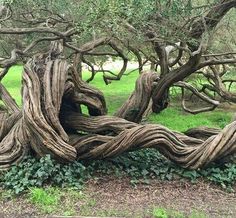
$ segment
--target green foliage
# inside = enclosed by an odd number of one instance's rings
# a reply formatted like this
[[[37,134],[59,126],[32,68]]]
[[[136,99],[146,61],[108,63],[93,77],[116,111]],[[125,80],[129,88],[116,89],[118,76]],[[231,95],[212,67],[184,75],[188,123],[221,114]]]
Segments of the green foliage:
[[[207,168],[200,170],[190,170],[184,169],[174,164],[168,160],[158,152],[154,149],[146,149],[144,150],[136,151],[120,155],[120,156],[109,160],[97,161],[93,161],[89,166],[89,170],[91,175],[95,172],[97,173],[110,175],[111,174],[118,176],[129,176],[131,184],[136,185],[137,183],[141,183],[148,184],[150,179],[157,179],[165,181],[167,180],[182,179],[188,180],[194,183],[198,181],[198,179],[203,179],[214,183],[223,187],[221,188],[226,188],[230,191],[231,187],[235,184],[236,180],[236,163],[231,163],[220,165],[213,164]]]
[[[51,159],[49,155],[48,155],[38,160],[30,156],[26,157],[25,161],[23,161],[18,165],[11,168],[8,172],[3,175],[2,181],[3,187],[13,190],[17,194],[31,187],[40,187],[46,184],[53,184],[62,187],[67,186],[71,186],[81,188],[84,180],[86,177],[85,167],[78,162],[73,162],[75,163],[65,165],[57,163],[55,160]]]
[[[162,0],[157,1],[149,0],[60,0],[55,1],[47,0],[1,0],[4,2],[10,3],[13,13],[11,22],[8,23],[8,27],[31,27],[38,23],[31,22],[27,23],[23,22],[17,22],[17,20],[21,21],[28,13],[32,12],[34,17],[34,21],[45,19],[60,20],[64,20],[60,24],[54,27],[62,31],[68,30],[68,22],[70,28],[74,28],[79,31],[76,35],[71,36],[71,40],[77,45],[83,44],[93,39],[94,36],[101,36],[118,38],[139,47],[140,43],[152,52],[145,38],[150,29],[158,39],[158,41],[170,41],[174,43],[180,41],[191,41],[189,33],[190,27],[195,20],[202,16],[211,5],[215,1],[203,0],[200,5],[198,1],[174,0],[170,1]],[[39,36],[39,34],[32,33],[21,37],[23,44],[31,42]],[[10,45],[15,43],[15,38],[0,37],[2,42],[9,41]],[[135,34],[128,31],[126,27],[127,22],[136,28]],[[208,6],[201,7],[202,4]],[[38,46],[33,49],[37,50]]]
[[[119,177],[124,176],[129,176],[131,184],[135,185],[139,183],[149,184],[150,179],[168,180],[181,179],[186,179],[192,182],[197,182],[200,178],[212,182],[230,190],[235,183],[236,179],[236,163],[229,163],[224,165],[218,166],[214,164],[203,170],[189,170],[181,168],[167,160],[167,159],[154,149],[146,149],[138,151],[123,154],[115,158],[107,160],[101,160],[79,163],[78,161],[71,164],[61,164],[57,163],[48,156],[44,157],[39,160],[29,156],[28,158],[17,166],[13,166],[9,171],[2,175],[2,185],[3,187],[14,191],[14,193],[18,194],[32,187],[42,187],[49,184],[54,186],[82,188],[84,183],[87,179],[95,176],[112,175]],[[35,191],[35,196],[37,193],[37,188]]]
[[[220,184],[223,188],[227,188],[230,190],[231,185],[232,185],[235,183],[236,179],[236,164],[234,163],[230,163],[226,164],[222,167],[211,167],[201,171],[201,175],[205,177],[209,180],[214,182],[215,183]]]

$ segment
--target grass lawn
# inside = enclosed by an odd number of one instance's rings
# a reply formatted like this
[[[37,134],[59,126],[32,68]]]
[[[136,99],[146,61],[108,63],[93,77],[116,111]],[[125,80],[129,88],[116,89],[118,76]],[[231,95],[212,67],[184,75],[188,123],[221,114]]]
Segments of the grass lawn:
[[[161,124],[171,129],[179,131],[184,131],[190,128],[201,126],[217,127],[222,128],[228,123],[229,123],[232,116],[232,111],[228,111],[217,109],[212,112],[207,112],[195,115],[189,114],[184,112],[180,107],[174,104],[159,114],[153,114],[148,118],[148,122]],[[90,84],[102,90],[105,96],[108,108],[108,113],[111,115],[121,106],[128,97],[133,90],[135,86],[135,82],[138,76],[138,72],[134,72],[128,76],[124,75],[120,81],[112,81],[112,83],[108,85],[105,84],[103,80],[102,74],[97,74],[95,78]],[[16,66],[11,68],[9,73],[7,75],[3,80],[3,84],[7,87],[8,91],[13,95],[16,101],[20,106],[21,102],[20,90],[21,82],[21,78],[22,66]],[[83,79],[86,80],[91,75],[87,72],[84,72]]]

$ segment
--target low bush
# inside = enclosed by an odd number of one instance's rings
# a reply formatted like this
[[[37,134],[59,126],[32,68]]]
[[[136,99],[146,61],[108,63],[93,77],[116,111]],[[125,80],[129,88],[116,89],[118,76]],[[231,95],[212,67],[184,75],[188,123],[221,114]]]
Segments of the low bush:
[[[39,160],[33,157],[29,156],[17,166],[13,166],[9,171],[2,175],[2,184],[4,188],[11,189],[17,194],[31,187],[40,187],[47,184],[51,184],[62,187],[67,186],[71,186],[76,187],[80,189],[83,182],[86,177],[86,171],[85,173],[86,168],[80,163],[76,162],[69,164],[62,164],[58,163],[54,160],[48,155]]]
[[[190,170],[184,169],[172,163],[154,149],[146,149],[124,154],[112,159],[104,160],[99,160],[88,162],[76,162],[69,164],[59,164],[48,155],[39,160],[29,155],[23,162],[16,166],[14,166],[8,171],[1,176],[1,183],[4,188],[12,190],[17,194],[22,192],[32,187],[41,187],[45,185],[49,185],[63,187],[75,187],[79,189],[82,188],[85,181],[92,177],[108,175],[123,176],[129,177],[131,184],[135,185],[139,183],[143,183],[148,184],[151,179],[168,180],[181,180],[186,179],[192,182],[197,182],[200,178],[211,182],[229,190],[234,184],[236,180],[236,163],[228,163],[220,166],[213,164],[206,169],[198,170]]]

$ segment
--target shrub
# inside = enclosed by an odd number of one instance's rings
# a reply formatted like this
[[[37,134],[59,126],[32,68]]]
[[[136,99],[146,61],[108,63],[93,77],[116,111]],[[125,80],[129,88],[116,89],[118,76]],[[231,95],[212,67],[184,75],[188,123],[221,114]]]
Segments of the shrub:
[[[184,169],[172,163],[154,149],[147,149],[123,154],[113,159],[103,160],[98,160],[87,162],[80,162],[76,161],[70,164],[59,164],[48,155],[39,160],[31,156],[29,156],[17,166],[13,166],[9,171],[1,175],[2,187],[12,190],[17,194],[32,187],[41,187],[50,184],[54,186],[82,188],[85,181],[93,175],[102,175],[129,176],[131,184],[135,185],[140,182],[145,184],[149,183],[149,179],[171,180],[176,179],[186,179],[192,182],[197,182],[199,178],[212,182],[230,190],[236,179],[236,163],[229,163],[219,166],[213,164],[206,169],[198,170],[190,170]]]
[[[11,189],[17,194],[31,187],[40,187],[46,184],[52,184],[63,187],[66,186],[72,186],[80,189],[86,176],[86,169],[80,162],[76,162],[69,164],[60,164],[55,161],[48,155],[47,155],[39,160],[30,156],[29,156],[22,162],[18,165],[11,168],[7,173],[3,174],[2,179],[2,183],[4,188]]]

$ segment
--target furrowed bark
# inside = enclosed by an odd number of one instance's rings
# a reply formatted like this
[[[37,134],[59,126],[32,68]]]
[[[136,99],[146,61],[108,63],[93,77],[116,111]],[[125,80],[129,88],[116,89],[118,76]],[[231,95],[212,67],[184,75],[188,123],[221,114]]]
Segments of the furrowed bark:
[[[33,71],[34,67],[34,63],[28,63],[24,70],[23,77],[24,82],[23,97],[24,101],[23,108],[23,119],[31,137],[30,138],[30,142],[31,146],[40,157],[46,154],[50,154],[56,158],[65,161],[73,161],[76,157],[76,152],[74,148],[67,143],[69,139],[61,125],[59,119],[59,113],[62,96],[64,90],[64,86],[68,70],[67,71],[68,65],[64,60],[59,61],[48,61],[45,66],[37,66],[39,71]]]
[[[114,136],[90,135],[78,136],[80,135],[74,136],[74,145],[77,149],[78,154],[78,159],[97,159],[110,158],[119,155],[124,152],[131,151],[138,149],[149,148],[155,148],[172,161],[185,168],[196,169],[207,166],[211,162],[227,158],[231,155],[235,154],[236,150],[236,145],[235,141],[236,135],[236,122],[234,122],[224,128],[225,129],[218,133],[209,133],[210,136],[205,141],[174,132],[160,125],[138,125],[129,129],[127,129]],[[88,125],[95,125],[90,123]],[[101,124],[103,119],[101,118]]]
[[[33,149],[39,157],[49,154],[59,161],[67,162],[84,159],[97,159],[110,158],[126,152],[147,148],[155,148],[165,156],[177,164],[185,168],[195,169],[205,167],[211,162],[223,160],[230,160],[229,157],[233,157],[236,151],[236,122],[233,122],[221,131],[202,130],[188,131],[188,136],[168,129],[160,125],[140,125],[118,117],[101,116],[105,111],[105,101],[102,93],[82,82],[66,61],[61,54],[61,47],[54,44],[49,53],[36,56],[25,65],[23,75],[23,106],[21,110],[10,115],[4,113],[0,113],[1,128],[0,129],[0,168],[9,168],[12,164],[17,163],[26,155],[28,150]],[[159,79],[156,73],[150,72],[142,74],[137,82],[135,92],[131,95],[130,100],[123,105],[125,115],[132,119],[140,120],[149,103],[153,88]],[[86,116],[82,114],[80,108],[81,104],[85,104],[91,110],[89,115],[94,114],[97,116]],[[139,106],[137,111],[133,114],[129,115],[129,109],[138,105]],[[201,132],[206,135],[204,138],[198,137]],[[80,100],[81,92],[86,100]],[[182,67],[189,70],[189,64]],[[91,103],[90,98],[99,103]]]
[[[145,72],[140,75],[140,76],[136,82],[135,90],[130,96],[128,99],[115,114],[115,116],[126,119],[126,120],[130,121],[137,122],[137,123],[141,121],[142,117],[148,106],[150,101],[153,89],[157,82],[159,78],[157,74],[154,72]]]
[[[8,120],[5,115],[0,114],[1,127],[0,130],[0,141],[1,139],[0,146],[0,169],[6,169],[10,167],[14,164],[19,163],[26,155],[29,149],[29,138],[27,132],[28,131],[25,131],[24,125],[22,119],[18,120],[17,116],[14,120],[14,125],[10,126],[9,125]]]

